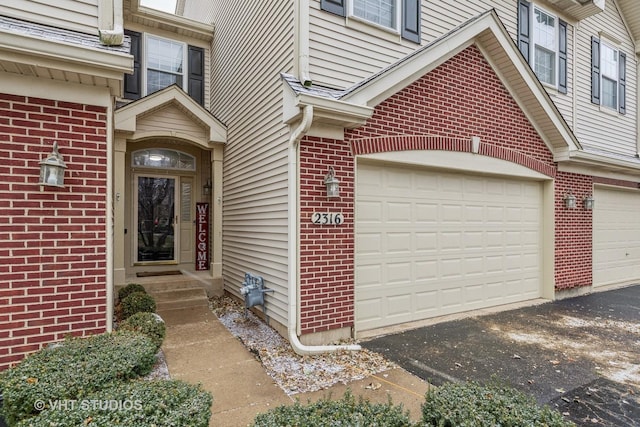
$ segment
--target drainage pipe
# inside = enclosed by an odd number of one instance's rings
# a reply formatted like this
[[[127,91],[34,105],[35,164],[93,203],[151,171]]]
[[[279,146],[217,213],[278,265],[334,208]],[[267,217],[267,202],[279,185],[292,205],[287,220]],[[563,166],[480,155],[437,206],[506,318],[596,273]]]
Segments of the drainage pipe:
[[[288,271],[288,337],[294,351],[299,355],[309,355],[344,350],[354,351],[361,350],[360,345],[328,345],[312,346],[304,345],[299,339],[297,333],[298,303],[298,262],[299,258],[298,233],[298,204],[299,198],[298,191],[298,179],[299,169],[298,160],[300,140],[308,131],[313,121],[313,106],[308,105],[303,108],[303,114],[301,122],[293,131],[290,136],[288,152],[288,228],[289,232],[288,245]]]

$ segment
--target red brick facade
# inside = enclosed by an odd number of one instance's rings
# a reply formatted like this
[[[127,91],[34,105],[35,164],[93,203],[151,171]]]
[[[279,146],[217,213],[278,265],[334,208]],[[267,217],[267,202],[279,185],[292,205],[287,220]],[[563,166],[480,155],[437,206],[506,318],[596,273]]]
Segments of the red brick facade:
[[[62,339],[67,335],[85,335],[104,332],[106,328],[106,235],[107,146],[106,108],[44,99],[0,94],[0,371],[47,343]],[[39,162],[51,152],[54,139],[59,142],[59,150],[67,165],[64,188],[38,186]]]
[[[569,189],[577,196],[592,194],[593,177],[558,172],[552,154],[522,111],[477,48],[470,47],[377,106],[372,117],[363,127],[347,132],[345,141],[311,138],[302,139],[300,152],[301,181],[301,321],[303,334],[353,325],[354,313],[354,155],[379,152],[411,150],[440,150],[471,152],[471,136],[481,137],[480,154],[513,162],[554,178],[555,185],[556,237],[555,268],[556,289],[591,285],[592,271],[592,213],[583,209],[567,210],[562,199]],[[344,213],[346,223],[338,227],[313,226],[308,219],[313,211],[335,211]],[[330,165],[334,166],[341,183],[341,199],[336,202],[326,200],[322,179]]]

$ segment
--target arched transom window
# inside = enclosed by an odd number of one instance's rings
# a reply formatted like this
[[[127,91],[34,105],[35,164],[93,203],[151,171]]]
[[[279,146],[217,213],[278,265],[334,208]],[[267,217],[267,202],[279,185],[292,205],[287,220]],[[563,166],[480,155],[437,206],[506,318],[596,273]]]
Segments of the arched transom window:
[[[151,149],[144,149],[133,152],[132,159],[132,166],[137,167],[159,168],[163,169],[186,170],[195,171],[196,167],[195,157],[186,153],[177,150],[157,148]]]

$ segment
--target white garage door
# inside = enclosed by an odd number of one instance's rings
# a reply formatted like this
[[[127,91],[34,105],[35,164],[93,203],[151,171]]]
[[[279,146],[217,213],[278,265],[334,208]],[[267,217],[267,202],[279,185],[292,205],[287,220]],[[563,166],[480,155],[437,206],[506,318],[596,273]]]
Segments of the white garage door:
[[[595,203],[593,218],[593,283],[594,287],[633,281],[640,281],[640,192],[636,191],[596,187],[594,195]]]
[[[449,173],[401,166],[360,163],[357,170],[356,237],[356,328],[360,331],[447,314],[536,298],[541,295],[542,189],[540,182]]]

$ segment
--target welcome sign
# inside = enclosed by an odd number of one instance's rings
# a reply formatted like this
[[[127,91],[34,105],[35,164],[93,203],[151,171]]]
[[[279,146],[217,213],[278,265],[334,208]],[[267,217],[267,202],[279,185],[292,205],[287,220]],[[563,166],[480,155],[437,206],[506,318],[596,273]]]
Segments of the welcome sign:
[[[196,203],[196,271],[208,270],[209,268],[209,203]]]

